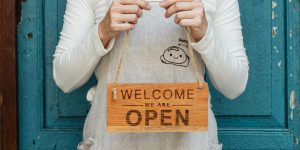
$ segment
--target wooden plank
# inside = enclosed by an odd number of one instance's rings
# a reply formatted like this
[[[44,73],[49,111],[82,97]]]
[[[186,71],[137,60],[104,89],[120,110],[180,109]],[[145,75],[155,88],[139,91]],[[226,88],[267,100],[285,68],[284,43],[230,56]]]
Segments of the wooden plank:
[[[150,83],[146,84],[140,83],[132,83],[128,84],[124,83],[118,84],[107,84],[107,130],[110,132],[177,132],[200,131],[207,130],[208,122],[208,87],[206,83],[203,83],[203,86],[200,90],[198,83],[156,83],[154,84]]]
[[[16,150],[18,146],[17,145],[17,98],[16,100],[17,93],[16,86],[17,88],[16,81],[16,0],[12,0],[8,1],[0,1],[0,12],[1,16],[0,23],[0,79],[0,89],[3,93],[3,103],[1,109],[1,128],[2,132],[0,136],[2,137],[1,140],[3,144],[1,147],[4,150]]]
[[[2,118],[3,118],[2,115],[2,109],[3,99],[3,95],[1,91],[0,93],[0,149],[3,149],[4,143],[3,145],[3,140],[2,136],[3,138],[3,133],[2,128],[3,130],[2,123],[3,123]]]

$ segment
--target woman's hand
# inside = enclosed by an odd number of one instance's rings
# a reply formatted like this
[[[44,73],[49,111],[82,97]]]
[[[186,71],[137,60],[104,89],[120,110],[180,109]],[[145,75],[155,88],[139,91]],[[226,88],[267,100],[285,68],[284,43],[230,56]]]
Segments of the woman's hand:
[[[205,14],[204,7],[203,3],[199,0],[164,0],[164,1],[160,3],[160,6],[166,9],[165,17],[168,18],[173,15],[175,14],[174,21],[177,24],[188,27],[191,29],[191,36],[192,36],[194,40],[198,41],[202,39],[206,32],[208,24],[207,21]]]
[[[101,22],[98,27],[98,34],[102,42],[105,47],[112,38],[118,35],[119,32],[133,29],[138,21],[138,20],[142,15],[142,9],[149,10],[151,9],[151,6],[146,2],[142,0],[113,0],[112,4],[103,20]]]

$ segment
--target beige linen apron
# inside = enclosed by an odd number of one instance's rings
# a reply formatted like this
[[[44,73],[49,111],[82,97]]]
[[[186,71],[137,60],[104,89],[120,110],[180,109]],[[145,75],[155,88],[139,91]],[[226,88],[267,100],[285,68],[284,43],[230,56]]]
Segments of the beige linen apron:
[[[126,51],[120,72],[119,83],[158,83],[195,82],[196,76],[189,54],[185,30],[174,22],[174,16],[168,19],[164,17],[165,10],[159,7],[158,3],[153,3],[151,11],[144,11],[142,18],[140,18],[136,28],[129,32],[129,38]],[[208,100],[209,101],[208,116],[208,131],[202,132],[170,133],[108,133],[106,130],[106,84],[113,82],[116,72],[116,68],[120,55],[123,38],[123,32],[116,40],[114,47],[109,53],[102,58],[95,72],[98,80],[98,85],[89,92],[88,97],[91,101],[91,107],[84,125],[83,137],[83,141],[76,147],[80,150],[217,150],[222,149],[222,144],[218,144],[217,127],[215,117],[211,109],[210,96]],[[202,79],[204,74],[204,64],[199,54],[194,52],[197,65]]]

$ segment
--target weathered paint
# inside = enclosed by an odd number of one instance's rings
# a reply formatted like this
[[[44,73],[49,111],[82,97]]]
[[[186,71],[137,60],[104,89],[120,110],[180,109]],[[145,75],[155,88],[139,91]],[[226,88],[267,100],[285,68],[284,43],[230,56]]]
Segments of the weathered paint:
[[[294,110],[296,106],[296,100],[295,91],[292,91],[290,95],[290,112],[291,110],[290,115],[291,120],[293,120]]]
[[[272,1],[272,19],[276,19],[275,18],[279,16],[277,15],[276,15],[274,10],[277,6],[278,4],[274,1]]]
[[[273,0],[272,3],[272,9],[274,9],[278,6],[277,2]]]
[[[278,27],[274,26],[272,29],[272,36],[273,38],[276,37],[276,36],[278,32]]]
[[[300,149],[299,145],[300,129],[300,108],[299,106],[300,104],[298,99],[300,95],[300,84],[299,86],[300,80],[300,57],[299,59],[300,53],[300,26],[299,28],[300,20],[300,2],[297,0],[289,0],[287,4],[287,8],[288,12],[287,13],[287,32],[288,30],[287,39],[287,57],[289,58],[287,62],[288,64],[287,73],[290,74],[288,80],[287,85],[288,89],[287,90],[289,93],[289,107],[288,111],[290,116],[288,122],[288,127],[291,131],[292,134],[294,134],[294,149]]]
[[[295,91],[292,91],[290,97],[290,106],[291,110],[294,110],[296,106],[296,98]]]

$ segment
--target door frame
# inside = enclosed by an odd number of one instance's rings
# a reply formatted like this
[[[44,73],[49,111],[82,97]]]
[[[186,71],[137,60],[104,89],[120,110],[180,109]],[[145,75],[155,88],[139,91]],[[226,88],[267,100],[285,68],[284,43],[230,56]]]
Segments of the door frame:
[[[287,42],[286,48],[287,52],[286,54],[288,58],[287,63],[287,77],[288,75],[287,84],[288,102],[288,127],[290,131],[294,136],[294,149],[296,150],[300,149],[300,142],[299,144],[300,136],[300,98],[300,45],[299,40],[300,42],[300,0],[295,0],[293,1],[287,1],[287,5],[286,12],[287,10],[286,29],[286,34],[287,32],[286,38]]]
[[[16,53],[17,49],[17,41],[16,37],[17,33],[17,24],[18,20],[17,11],[17,0],[0,0],[0,12],[1,16],[0,23],[0,149],[11,150],[17,150],[18,146],[17,135],[17,57]]]

